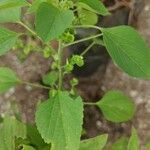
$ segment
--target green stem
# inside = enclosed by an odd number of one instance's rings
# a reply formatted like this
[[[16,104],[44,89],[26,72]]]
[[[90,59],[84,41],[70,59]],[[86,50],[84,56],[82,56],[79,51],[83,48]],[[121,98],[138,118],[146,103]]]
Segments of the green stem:
[[[61,90],[62,86],[62,79],[63,81],[62,76],[62,45],[61,41],[59,41],[58,52],[58,59],[59,57],[58,62],[58,66],[59,76],[58,89]]]
[[[33,87],[45,89],[50,90],[51,88],[46,86],[35,83],[31,83],[26,81],[21,81],[22,84],[28,85]]]
[[[102,34],[92,35],[92,36],[81,39],[68,44],[64,45],[64,47],[66,47],[76,44],[90,40],[101,36],[104,34],[100,33]]]
[[[84,105],[92,106],[96,106],[98,104],[96,103],[84,102]]]
[[[16,22],[19,24],[29,31],[32,35],[34,35],[40,39],[41,40],[42,40],[36,33],[35,31],[34,31],[25,24],[23,22],[19,21],[20,22]]]
[[[92,42],[81,54],[81,56],[85,55],[95,44],[95,42]]]
[[[96,29],[101,31],[101,28],[97,26],[91,25],[74,25],[76,26],[72,26],[72,28],[91,28]]]

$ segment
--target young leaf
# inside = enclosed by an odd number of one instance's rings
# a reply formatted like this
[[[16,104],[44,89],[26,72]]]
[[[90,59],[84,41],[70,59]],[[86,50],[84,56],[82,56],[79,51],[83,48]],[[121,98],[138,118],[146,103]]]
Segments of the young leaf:
[[[110,121],[115,122],[124,122],[130,120],[133,116],[135,111],[135,107],[134,104],[130,98],[129,98],[121,92],[119,91],[110,91],[106,93],[102,99],[98,102],[97,103],[98,106],[101,110],[104,115],[105,118]]]
[[[54,85],[55,83],[58,79],[58,72],[54,71],[50,72],[48,74],[44,75],[42,79],[44,84],[47,85]]]
[[[39,106],[36,113],[36,124],[39,131],[42,137],[46,143],[51,143],[52,145],[52,150],[75,150],[79,149],[80,141],[80,136],[82,131],[83,113],[83,105],[82,101],[80,97],[74,100],[70,97],[68,92],[63,92],[59,91],[56,96],[51,99],[47,100],[49,101],[44,102],[40,105]]]
[[[137,132],[135,128],[132,128],[132,133],[130,138],[129,141],[127,150],[139,150],[139,141]]]
[[[12,87],[17,85],[20,81],[16,75],[12,70],[8,68],[0,67],[0,92],[4,92]]]
[[[79,11],[80,15],[84,17],[80,19],[80,23],[83,25],[95,25],[96,24],[98,20],[98,16],[94,13],[90,11],[82,9],[82,10]]]
[[[111,145],[110,150],[127,150],[128,140],[126,137],[121,137],[123,138],[118,139],[116,142]]]
[[[36,27],[36,31],[38,34],[43,40],[43,41],[48,42],[50,40],[52,40],[59,37],[65,30],[67,28],[70,26],[73,20],[74,16],[72,11],[68,10],[64,11],[60,11],[59,9],[48,3],[45,3],[45,2],[40,5],[36,15],[36,24],[35,22]]]
[[[20,7],[25,6],[30,4],[25,0],[1,0],[0,3],[0,10],[5,9],[17,7]]]
[[[105,16],[110,14],[107,9],[101,1],[97,0],[79,0],[79,2],[86,4],[86,5],[82,5],[83,7],[84,8],[88,10],[90,10],[94,12],[99,14]],[[87,5],[90,7],[90,9],[86,6]]]
[[[79,150],[103,150],[103,149],[107,142],[108,135],[106,134],[98,136],[97,137],[81,141]]]
[[[17,39],[18,35],[18,34],[7,29],[3,28],[0,27],[0,56],[4,54],[10,50],[14,45]]]
[[[103,28],[102,30],[104,42],[107,49],[109,53],[112,58],[117,64],[117,65],[127,73],[132,76],[142,78],[150,78],[150,51],[149,49],[142,38],[141,37],[133,28],[126,26],[117,26],[119,27],[107,28]]]

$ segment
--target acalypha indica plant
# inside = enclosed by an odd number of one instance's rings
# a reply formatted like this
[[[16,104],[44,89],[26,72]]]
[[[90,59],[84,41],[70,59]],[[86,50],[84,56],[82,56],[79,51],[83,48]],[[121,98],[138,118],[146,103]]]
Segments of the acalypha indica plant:
[[[27,85],[48,90],[49,90],[49,98],[37,105],[37,109],[35,115],[35,125],[25,124],[20,120],[12,116],[7,115],[1,119],[0,132],[0,150],[84,150],[100,150],[104,149],[121,150],[139,150],[139,142],[137,132],[133,126],[130,138],[122,137],[113,144],[109,144],[109,148],[106,146],[108,135],[104,134],[91,139],[81,140],[82,131],[84,106],[92,107],[94,106],[100,109],[106,120],[116,123],[125,122],[131,120],[135,112],[135,106],[131,99],[120,91],[109,91],[104,95],[102,99],[94,103],[86,103],[77,93],[75,88],[79,81],[75,78],[70,80],[71,90],[66,90],[64,86],[64,77],[72,72],[75,65],[81,68],[84,64],[84,55],[95,45],[100,45],[105,46],[114,63],[121,69],[130,76],[137,78],[148,80],[150,79],[150,52],[149,48],[139,34],[131,27],[125,25],[108,28],[104,28],[96,25],[98,20],[99,15],[104,16],[111,15],[100,0],[35,0],[31,3],[25,0],[0,0],[0,55],[2,56],[7,53],[10,49],[21,48],[26,56],[32,51],[33,45],[29,43],[23,45],[23,37],[26,36],[37,40],[42,44],[36,45],[41,53],[47,59],[52,59],[53,61],[50,67],[51,71],[46,74],[42,77],[43,84],[37,83],[32,83],[29,81],[25,81],[20,78],[10,69],[6,67],[0,67],[0,92],[5,92],[11,88],[20,84]],[[63,60],[64,49],[76,44],[87,41],[91,43],[89,45],[80,55],[73,55],[65,60],[66,64]],[[77,29],[82,29],[92,29],[96,31],[95,34],[76,40]],[[14,23],[18,24],[24,28],[26,32],[15,32],[3,26],[4,23]],[[34,19],[34,23],[32,23],[26,19],[25,15],[31,15]],[[56,47],[51,46],[53,41],[57,43]],[[150,144],[148,144],[145,149],[149,150]],[[24,6],[23,13],[20,12]]]

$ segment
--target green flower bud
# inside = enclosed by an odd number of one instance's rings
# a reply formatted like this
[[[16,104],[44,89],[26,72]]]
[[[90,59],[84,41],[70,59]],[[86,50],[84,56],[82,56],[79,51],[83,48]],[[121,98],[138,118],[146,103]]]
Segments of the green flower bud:
[[[71,59],[71,64],[75,65],[73,64],[75,64],[80,67],[82,67],[84,65],[84,61],[83,56],[77,55],[73,55],[73,57]]]

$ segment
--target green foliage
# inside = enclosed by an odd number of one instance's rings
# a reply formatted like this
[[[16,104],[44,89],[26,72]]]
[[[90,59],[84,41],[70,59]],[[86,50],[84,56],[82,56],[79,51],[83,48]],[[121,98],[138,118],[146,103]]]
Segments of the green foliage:
[[[78,1],[87,5],[83,5],[81,6],[86,9],[99,14],[105,16],[105,15],[109,15],[109,12],[108,11],[102,2],[98,0],[80,0]],[[85,6],[88,5],[90,7]]]
[[[83,25],[95,25],[98,21],[98,16],[94,13],[90,11],[83,9],[82,9],[79,11],[77,12],[81,15],[79,16],[80,18],[80,23]]]
[[[58,79],[58,73],[55,71],[51,71],[53,72],[50,72],[45,75],[44,75],[42,79],[44,84],[46,85],[50,85],[53,86],[56,82]]]
[[[98,136],[97,137],[81,141],[79,150],[103,150],[103,149],[107,142],[108,135],[106,134]]]
[[[83,115],[83,106],[82,101],[80,97],[74,100],[71,98],[67,92],[61,92],[59,91],[55,97],[54,97],[39,105],[39,106],[36,113],[36,124],[39,131],[42,137],[46,143],[51,143],[52,145],[52,150],[76,150],[79,148],[80,142],[80,137],[82,129]]]
[[[124,137],[121,138],[116,141],[116,142],[111,145],[110,150],[127,150],[128,140],[128,138]]]
[[[0,149],[3,150],[15,150],[15,138],[24,138],[22,139],[26,138],[26,127],[25,125],[14,118],[12,117],[7,117],[7,115],[4,119],[4,121],[2,127],[0,129],[1,132],[0,137]]]
[[[0,0],[0,23],[15,22],[27,30],[27,32],[21,33],[16,33],[7,29],[0,27],[0,56],[6,54],[11,48],[14,50],[19,50],[19,54],[24,53],[21,55],[24,59],[33,51],[39,52],[43,55],[45,59],[50,59],[52,62],[50,68],[51,72],[47,73],[42,77],[43,85],[36,83],[31,83],[27,81],[21,81],[12,70],[5,67],[0,67],[0,92],[4,92],[17,85],[18,84],[23,84],[48,90],[49,96],[48,100],[38,105],[35,118],[36,125],[26,125],[17,120],[13,117],[8,117],[0,118],[0,150],[83,150],[99,150],[104,149],[107,141],[107,135],[102,135],[89,139],[81,141],[80,137],[82,133],[83,115],[84,108],[83,104],[89,107],[98,106],[101,110],[107,120],[117,123],[131,120],[134,114],[135,110],[134,104],[130,98],[126,96],[121,92],[117,91],[110,91],[104,95],[103,99],[95,103],[87,103],[82,101],[75,89],[79,82],[78,79],[71,77],[72,78],[65,77],[74,70],[74,66],[80,67],[84,66],[84,55],[96,44],[105,46],[113,60],[121,69],[131,76],[139,78],[150,79],[150,51],[142,38],[133,28],[126,26],[121,26],[110,28],[102,28],[94,25],[97,23],[99,15],[107,16],[109,13],[102,1],[97,0],[80,0],[76,1],[72,0],[35,0],[31,5],[25,0]],[[121,138],[111,145],[111,150],[139,150],[139,140],[136,130],[133,128],[131,136],[129,140],[125,138]],[[63,51],[69,49],[66,47],[76,44],[88,41],[92,43],[80,55],[65,56],[66,60],[63,62]],[[86,37],[76,40],[77,28],[91,28],[97,30],[97,34]],[[33,13],[35,20],[33,24],[24,18],[27,16],[22,16],[21,9],[24,6],[29,8],[24,9],[24,14],[28,13]],[[26,40],[22,40],[22,34],[30,40],[30,42],[26,44]],[[64,84],[65,79],[70,79],[67,83],[71,85]],[[149,150],[149,143],[145,149]]]
[[[20,83],[20,81],[16,75],[11,69],[3,67],[0,67],[0,92],[4,92],[14,86],[15,86]]]
[[[109,53],[112,58],[117,64],[120,68],[124,70],[125,72],[134,77],[146,78],[150,78],[150,50],[147,46],[144,41],[141,37],[133,28],[126,26],[118,26],[120,27],[106,28],[102,29],[104,40],[105,45]]]
[[[0,23],[7,22],[16,22],[20,20],[21,12],[21,11],[20,7],[28,5],[27,1],[25,0],[1,0],[0,3]]]
[[[28,5],[28,2],[25,0],[12,0],[14,1],[10,0],[1,0],[0,3],[0,9],[6,9],[14,7],[19,7]]]
[[[0,27],[0,56],[6,53],[7,52],[12,48],[16,41],[18,37],[18,34],[7,29]]]
[[[102,99],[98,102],[97,103],[98,107],[102,110],[102,114],[103,113],[105,118],[110,121],[115,122],[124,122],[130,120],[133,116],[135,111],[135,107],[131,99],[129,98],[121,92],[119,91],[110,91],[106,93]]]
[[[26,145],[21,146],[23,147],[22,150],[35,150],[33,147]]]
[[[36,31],[38,34],[43,40],[43,41],[47,42],[54,39],[59,37],[65,30],[66,29],[70,26],[73,20],[73,15],[72,11],[68,10],[64,11],[61,11],[52,5],[48,3],[42,3],[39,7],[39,8],[36,15]]]
[[[20,8],[10,8],[6,9],[2,9],[2,11],[0,8],[0,23],[11,22],[16,22],[20,20],[21,10]]]
[[[129,141],[128,145],[127,150],[139,150],[139,141],[137,132],[134,127],[133,129],[132,127],[132,133],[130,138]]]
[[[150,150],[150,143],[149,143],[145,146],[145,150]]]
[[[35,125],[26,124],[28,125],[26,125],[27,127],[27,138],[30,142],[30,144],[34,146],[36,149],[37,150],[42,150],[42,148],[47,146],[47,145],[41,137]]]

